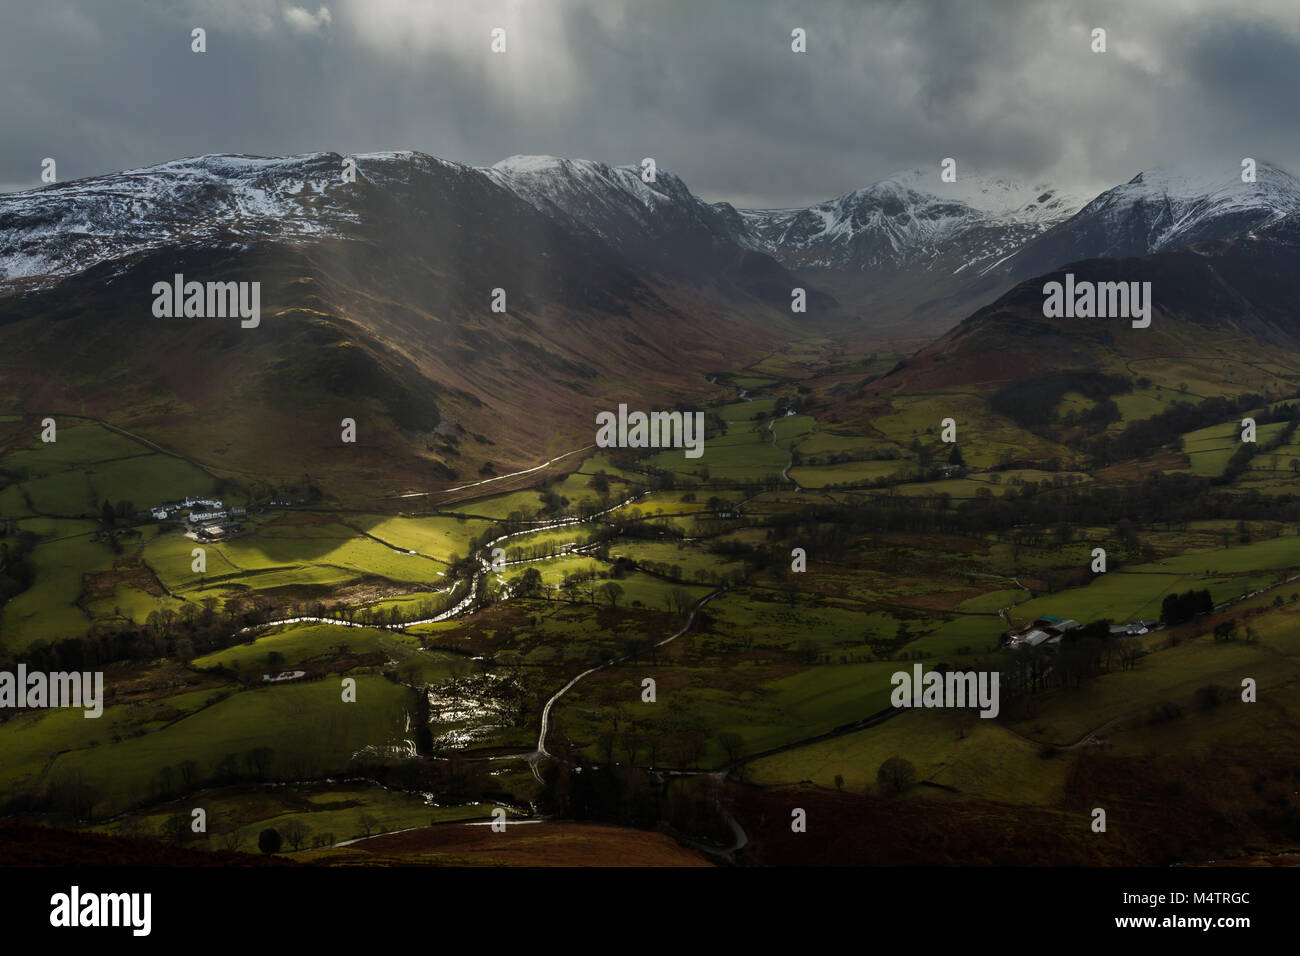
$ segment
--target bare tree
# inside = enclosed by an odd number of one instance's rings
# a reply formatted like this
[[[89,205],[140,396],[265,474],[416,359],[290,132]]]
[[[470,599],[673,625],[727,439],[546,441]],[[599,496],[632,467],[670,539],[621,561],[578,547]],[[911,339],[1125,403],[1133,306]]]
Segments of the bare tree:
[[[624,590],[617,582],[609,581],[601,589],[601,593],[610,603],[611,608],[616,608],[618,601],[624,594]]]
[[[179,770],[182,782],[186,790],[190,790],[198,779],[199,769],[197,762],[192,759],[185,759],[179,766]]]
[[[882,792],[897,794],[902,793],[913,785],[916,780],[916,771],[914,765],[908,760],[895,756],[885,760],[877,770],[877,782]]]
[[[718,734],[718,741],[728,755],[728,761],[732,763],[736,762],[739,758],[744,749],[744,742],[742,737],[738,733],[731,731],[726,731]]]
[[[310,828],[301,821],[296,819],[290,819],[280,828],[282,835],[295,851],[299,850],[311,832]]]

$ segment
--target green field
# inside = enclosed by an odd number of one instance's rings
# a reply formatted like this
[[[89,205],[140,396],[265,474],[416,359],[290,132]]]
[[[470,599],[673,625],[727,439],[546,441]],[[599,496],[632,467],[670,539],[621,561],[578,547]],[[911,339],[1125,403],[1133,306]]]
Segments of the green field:
[[[1084,760],[1133,759],[1132,775],[1156,746],[1177,757],[1190,748],[1254,743],[1262,726],[1288,746],[1300,682],[1300,581],[1270,587],[1300,572],[1300,531],[1293,502],[1300,442],[1258,455],[1233,483],[1213,482],[1240,446],[1239,425],[1229,421],[1183,435],[1182,458],[1166,444],[1130,462],[1105,459],[1101,424],[1077,421],[1095,401],[1067,391],[1054,411],[1075,418],[1023,428],[990,410],[991,388],[916,393],[863,381],[888,373],[901,356],[846,355],[840,342],[811,339],[703,388],[711,431],[699,460],[678,449],[614,450],[568,460],[496,494],[490,484],[455,494],[355,500],[310,477],[292,507],[255,508],[232,537],[201,543],[173,522],[100,517],[104,498],[128,511],[206,491],[237,501],[264,500],[269,478],[206,471],[95,424],[66,424],[56,445],[37,444],[26,420],[0,422],[0,538],[11,564],[0,619],[0,650],[60,660],[105,653],[110,704],[97,722],[72,711],[21,712],[0,724],[0,789],[51,817],[120,834],[162,835],[182,806],[204,801],[212,835],[191,845],[252,847],[260,828],[309,829],[311,842],[481,818],[499,801],[550,810],[553,763],[533,756],[544,703],[590,668],[553,706],[547,743],[553,758],[609,768],[631,794],[641,780],[629,767],[719,771],[748,785],[839,789],[878,798],[877,768],[894,755],[913,763],[920,783],[900,799],[1017,808],[1063,812],[1090,798]],[[1138,356],[1106,370],[1152,383],[1114,397],[1125,420],[1105,425],[1109,435],[1180,402],[1278,385],[1287,368]],[[1042,658],[1036,686],[992,721],[954,710],[890,712],[891,676],[910,667],[1004,669]],[[1006,629],[1046,614],[1085,622],[1159,619],[1166,596],[1202,588],[1218,606],[1213,614],[1127,640],[1070,643],[1032,653],[999,647]],[[1201,705],[1208,685],[1236,690],[1244,676],[1258,677],[1264,704],[1244,717],[1229,694],[1216,715]],[[475,543],[558,518],[566,523],[496,540],[512,563],[501,572],[478,570],[491,553]],[[939,438],[944,418],[955,418],[964,474],[936,479],[953,448]],[[473,593],[474,601],[448,620],[403,628],[400,622],[432,617]],[[293,615],[324,615],[376,626],[273,622]],[[1089,576],[1093,547],[1106,548],[1111,569]],[[341,701],[342,679],[357,679],[358,703]],[[94,796],[91,814],[66,803],[77,792]],[[271,684],[262,675],[296,669],[302,679]],[[653,705],[640,698],[646,676],[657,682]],[[807,569],[791,568],[792,549],[806,549]],[[51,651],[33,645],[92,635]],[[1262,444],[1286,426],[1261,427]],[[546,556],[577,544],[585,553]]]
[[[38,640],[53,641],[85,633],[92,620],[77,604],[82,592],[83,575],[89,572],[109,570],[114,556],[106,544],[92,541],[87,533],[61,538],[37,545],[32,556],[39,586],[20,593],[5,604],[0,619],[0,644],[11,650],[21,649]]]
[[[207,832],[201,835],[185,834],[186,845],[208,850],[225,849],[256,850],[258,834],[268,827],[288,834],[296,824],[306,830],[299,852],[286,840],[282,853],[305,852],[319,841],[331,845],[371,834],[445,823],[489,819],[493,805],[478,803],[444,806],[427,803],[423,796],[393,792],[359,784],[309,786],[291,791],[270,788],[247,792],[235,789],[215,790],[204,793],[201,803],[206,816]],[[167,831],[167,824],[178,812],[189,822],[193,800],[93,827],[98,831],[128,835],[156,835],[174,838]]]
[[[21,748],[57,755],[40,780],[47,783],[77,779],[93,781],[103,792],[103,813],[119,810],[151,796],[161,768],[195,760],[201,778],[215,773],[226,754],[241,755],[259,747],[271,748],[270,768],[289,777],[303,777],[343,770],[354,753],[366,747],[386,748],[400,744],[403,738],[403,713],[409,690],[372,675],[359,675],[356,703],[342,703],[339,680],[279,685],[236,693],[156,726],[143,725],[144,735],[113,740],[109,734],[123,722],[108,723],[113,707],[95,725],[88,740],[86,725],[73,723],[64,711],[11,721],[2,728],[7,749],[17,739]],[[130,716],[125,723],[142,726]]]
[[[0,518],[36,513],[55,515],[97,515],[102,501],[130,501],[137,511],[192,495],[210,495],[217,490],[217,481],[198,468],[178,458],[153,452],[147,446],[95,424],[77,424],[59,428],[56,442],[39,444],[7,454],[0,462],[3,468],[21,478],[0,500]],[[29,508],[24,502],[24,496],[32,502]]]

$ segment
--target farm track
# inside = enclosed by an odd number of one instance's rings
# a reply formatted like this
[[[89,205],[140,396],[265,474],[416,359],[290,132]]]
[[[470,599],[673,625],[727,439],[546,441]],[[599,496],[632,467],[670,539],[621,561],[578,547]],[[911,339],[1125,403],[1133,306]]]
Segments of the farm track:
[[[794,486],[796,491],[801,492],[806,491],[797,481],[790,476],[789,472],[794,463],[793,448],[790,454],[790,458],[782,472],[782,478],[787,481],[791,482]],[[775,417],[769,421],[768,429],[773,447],[780,450],[774,430],[774,425],[779,419]]]
[[[1002,730],[1023,741],[1038,747],[1050,747],[1059,751],[1073,751],[1091,742],[1101,733],[1121,723],[1127,718],[1124,714],[1107,720],[1072,743],[1068,744],[1057,744],[1033,739],[1018,732],[1003,724],[997,724]]]
[[[628,657],[624,655],[588,669],[574,677],[550,698],[544,706],[541,717],[541,724],[536,752],[539,757],[551,756],[546,749],[546,738],[549,730],[550,714],[553,707],[564,695],[588,675],[625,661]],[[699,600],[691,609],[684,624],[677,632],[655,644],[656,648],[664,646],[687,633],[693,625],[698,611],[716,596],[723,593],[723,588],[712,592]],[[536,766],[536,761],[532,761],[534,775],[540,779]]]
[[[473,498],[473,494],[454,499],[444,497],[452,494],[477,488],[495,482],[521,477],[539,472],[570,456],[596,447],[594,443],[561,454],[533,467],[434,492],[413,492],[388,496],[389,499],[404,499],[437,495],[444,496],[441,501],[445,503]]]

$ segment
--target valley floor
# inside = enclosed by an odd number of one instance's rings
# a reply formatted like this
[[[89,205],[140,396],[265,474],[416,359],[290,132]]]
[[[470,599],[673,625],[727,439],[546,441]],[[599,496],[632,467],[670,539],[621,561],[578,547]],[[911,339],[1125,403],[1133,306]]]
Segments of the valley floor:
[[[6,813],[16,818],[224,852],[255,852],[262,831],[277,830],[287,857],[312,863],[556,864],[858,863],[1143,864],[1271,856],[1300,845],[1294,752],[1300,738],[1300,521],[1296,519],[1294,418],[1267,423],[1243,467],[1235,419],[1196,429],[1132,462],[1134,477],[1090,464],[1072,427],[1030,430],[993,411],[982,393],[875,396],[871,385],[895,357],[848,358],[824,343],[716,378],[704,455],[582,448],[507,475],[371,504],[278,494],[254,501],[236,482],[95,421],[67,422],[56,445],[41,445],[22,415],[0,421],[0,523],[7,560],[0,646],[8,656],[53,670],[104,665],[108,705],[99,721],[61,710],[21,712],[0,723]],[[892,676],[917,664],[928,670],[997,670],[1003,679],[1000,715],[982,720],[969,709],[899,710],[891,705]],[[1054,650],[1007,650],[1006,632],[1048,619],[1148,623],[1138,635],[1071,638]],[[152,516],[163,503],[220,495],[248,511],[212,539],[186,535],[179,515]],[[1147,396],[1129,399],[1110,434],[1171,407],[1187,367],[1146,364]],[[1168,598],[1204,589],[1213,610],[1172,622]],[[1267,372],[1277,395],[1300,391],[1292,371]],[[1169,508],[1188,495],[1181,513],[1145,518],[1146,496]],[[1062,395],[1061,413],[1090,408],[1083,395]],[[1107,810],[1104,834],[1089,828],[1097,807]],[[206,815],[202,834],[186,824],[195,807]],[[790,828],[794,811],[806,813],[806,832]]]

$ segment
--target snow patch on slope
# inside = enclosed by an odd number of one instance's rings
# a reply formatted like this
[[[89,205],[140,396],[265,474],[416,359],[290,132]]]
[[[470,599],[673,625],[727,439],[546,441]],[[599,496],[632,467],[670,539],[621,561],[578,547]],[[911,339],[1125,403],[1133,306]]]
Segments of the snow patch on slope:
[[[99,263],[178,244],[219,243],[229,246],[254,238],[310,240],[338,234],[341,224],[356,220],[356,214],[327,194],[327,187],[339,182],[341,157],[335,154],[318,153],[282,158],[268,158],[238,155],[207,155],[0,196],[0,290],[26,279],[64,276],[85,270]]]
[[[911,170],[895,174],[872,185],[806,209],[740,210],[740,216],[764,248],[790,265],[856,270],[887,265],[900,266],[937,261],[947,252],[963,247],[965,261],[953,271],[958,272],[978,262],[1005,257],[1035,235],[1076,213],[1083,201],[1045,185],[1023,185],[1003,179],[968,176],[945,184],[934,170]]]

